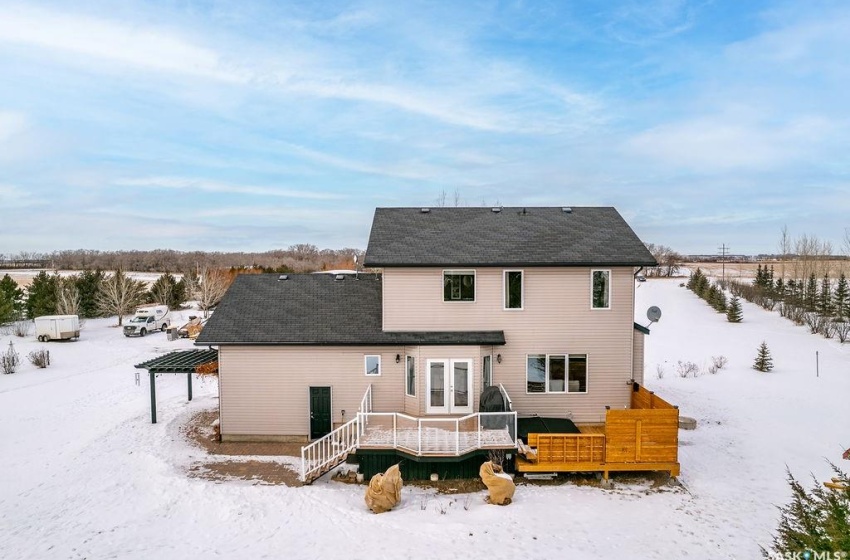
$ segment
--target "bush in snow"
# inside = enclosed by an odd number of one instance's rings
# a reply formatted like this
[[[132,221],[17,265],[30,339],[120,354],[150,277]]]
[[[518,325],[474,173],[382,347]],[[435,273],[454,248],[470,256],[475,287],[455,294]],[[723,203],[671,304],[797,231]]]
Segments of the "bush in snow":
[[[708,369],[709,373],[716,374],[719,370],[723,369],[728,362],[728,360],[725,356],[721,355],[719,356],[711,356],[712,363]]]
[[[816,312],[805,312],[804,319],[805,323],[809,328],[811,334],[817,334],[821,332],[828,321],[826,317]]]
[[[656,375],[657,379],[663,379],[665,371],[663,365],[659,363],[660,364],[656,364]]]
[[[831,465],[836,476],[832,479],[835,489],[827,489],[816,481],[812,489],[808,491],[788,471],[788,481],[792,494],[791,502],[779,508],[781,516],[778,530],[773,538],[772,551],[762,550],[765,557],[770,558],[778,556],[790,557],[815,558],[812,553],[847,553],[850,549],[850,478],[835,465]],[[836,554],[831,554],[817,557],[842,558]]]
[[[50,358],[49,351],[42,349],[31,351],[28,355],[28,360],[35,366],[39,368],[47,368],[50,364]]]
[[[18,337],[27,337],[30,333],[32,322],[29,320],[17,320],[12,325],[12,334]]]
[[[700,368],[696,363],[688,361],[686,362],[679,360],[676,367],[678,375],[682,378],[694,377],[698,377],[700,373]]]
[[[772,356],[771,358],[770,352],[764,340],[759,347],[756,359],[752,368],[762,372],[767,372],[773,369]]]
[[[0,369],[5,374],[10,374],[15,373],[16,369],[20,362],[20,357],[14,348],[13,344],[10,340],[8,349],[2,354],[0,354]]]
[[[850,336],[850,322],[841,320],[842,321],[836,320],[832,322],[832,326],[835,334],[839,341],[842,343],[846,342]]]
[[[728,321],[734,323],[740,323],[743,317],[742,312],[742,307],[738,296],[733,296],[729,304],[726,314]]]

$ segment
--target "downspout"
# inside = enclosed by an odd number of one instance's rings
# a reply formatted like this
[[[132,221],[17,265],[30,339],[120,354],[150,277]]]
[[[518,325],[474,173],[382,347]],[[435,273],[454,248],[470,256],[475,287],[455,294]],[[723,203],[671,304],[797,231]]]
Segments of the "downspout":
[[[634,327],[631,331],[632,335],[632,344],[630,350],[630,356],[631,360],[630,372],[631,372],[629,384],[633,386],[635,382],[634,361],[634,337],[636,336],[634,333]],[[637,275],[644,269],[644,266],[640,266],[634,274],[633,276],[636,280]],[[633,283],[633,317],[634,315],[634,309],[635,289]]]

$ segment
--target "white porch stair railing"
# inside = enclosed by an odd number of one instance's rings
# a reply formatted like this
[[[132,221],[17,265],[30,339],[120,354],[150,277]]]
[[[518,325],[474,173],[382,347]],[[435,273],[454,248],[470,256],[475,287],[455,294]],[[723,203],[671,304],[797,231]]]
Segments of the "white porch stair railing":
[[[361,418],[361,413],[370,413],[372,409],[372,388],[369,384],[360,405],[360,408],[356,417],[322,437],[301,448],[301,472],[300,480],[304,483],[310,483],[343,462],[351,451],[357,448],[359,438],[362,433]]]

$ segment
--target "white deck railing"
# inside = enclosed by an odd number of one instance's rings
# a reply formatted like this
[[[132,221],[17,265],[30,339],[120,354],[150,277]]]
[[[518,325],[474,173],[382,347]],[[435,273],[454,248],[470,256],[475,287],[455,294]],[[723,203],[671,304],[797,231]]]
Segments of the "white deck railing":
[[[517,413],[512,411],[511,402],[504,388],[500,383],[500,389],[506,400],[508,412],[478,412],[461,417],[445,418],[433,417],[417,418],[398,412],[381,413],[373,412],[371,384],[366,390],[356,417],[322,437],[301,448],[301,481],[306,482],[320,476],[341,462],[351,452],[359,447],[386,449],[395,449],[419,456],[459,456],[480,449],[493,449],[515,447],[517,442]]]
[[[459,456],[480,449],[516,447],[517,414],[513,412],[482,412],[454,418],[417,418],[401,413],[376,413],[358,414],[361,429],[358,447],[365,448],[397,449],[419,456],[431,455],[438,456]]]
[[[504,386],[500,382],[499,387],[500,391],[505,401],[507,411],[513,411],[512,402]]]

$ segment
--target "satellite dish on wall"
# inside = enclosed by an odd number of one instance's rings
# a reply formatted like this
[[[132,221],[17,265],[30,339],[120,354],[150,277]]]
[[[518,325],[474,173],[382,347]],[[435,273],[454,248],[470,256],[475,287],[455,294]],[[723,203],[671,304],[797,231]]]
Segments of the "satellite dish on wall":
[[[662,313],[660,308],[656,306],[652,306],[648,308],[646,315],[650,323],[658,322],[661,317]]]

